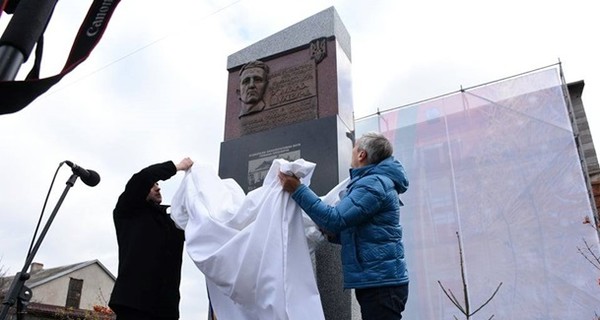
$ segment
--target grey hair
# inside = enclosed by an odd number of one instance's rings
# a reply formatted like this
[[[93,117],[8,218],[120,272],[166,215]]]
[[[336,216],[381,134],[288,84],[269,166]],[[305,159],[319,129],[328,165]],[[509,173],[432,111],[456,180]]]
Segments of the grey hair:
[[[393,148],[390,142],[386,137],[381,134],[374,132],[369,132],[362,135],[357,141],[357,146],[359,150],[364,150],[367,154],[367,160],[368,164],[376,164],[389,157],[393,155]]]

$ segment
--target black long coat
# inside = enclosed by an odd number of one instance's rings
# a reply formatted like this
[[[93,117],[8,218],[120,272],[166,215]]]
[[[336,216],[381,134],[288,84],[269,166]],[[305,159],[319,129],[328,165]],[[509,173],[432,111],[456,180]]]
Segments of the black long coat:
[[[123,306],[152,314],[156,317],[179,317],[179,311],[181,270],[184,240],[184,234],[182,230],[177,229],[166,211],[167,206],[159,205],[146,201],[146,197],[156,181],[170,179],[177,171],[173,162],[169,161],[150,166],[133,175],[127,184],[124,191],[120,196],[113,212],[113,216],[119,249],[119,263],[117,279],[108,305],[117,312]]]

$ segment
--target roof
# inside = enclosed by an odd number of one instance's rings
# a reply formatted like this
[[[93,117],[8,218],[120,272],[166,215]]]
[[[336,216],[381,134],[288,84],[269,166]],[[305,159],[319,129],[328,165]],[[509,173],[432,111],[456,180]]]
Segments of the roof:
[[[30,279],[25,282],[27,286],[32,289],[36,287],[61,277],[94,264],[96,264],[108,275],[114,280],[116,280],[116,278],[98,259],[93,260],[47,269],[43,269],[34,273],[30,273]],[[6,280],[3,288],[0,288],[0,291],[4,291],[8,289],[13,280],[14,276],[9,277],[5,277],[4,280]]]

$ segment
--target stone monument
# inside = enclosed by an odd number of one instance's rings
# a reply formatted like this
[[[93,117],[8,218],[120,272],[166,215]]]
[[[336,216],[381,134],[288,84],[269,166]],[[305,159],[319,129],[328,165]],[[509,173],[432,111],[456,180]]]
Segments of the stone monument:
[[[272,161],[277,158],[283,158],[291,161],[300,158],[317,163],[310,186],[318,195],[323,195],[342,180],[348,178],[354,129],[350,66],[351,66],[350,37],[334,8],[329,8],[229,56],[227,66],[229,72],[224,139],[221,145],[219,172],[220,178],[234,178],[247,193],[261,185]],[[317,250],[314,257],[318,285],[326,319],[353,319],[351,290],[343,290],[339,245],[324,243]]]

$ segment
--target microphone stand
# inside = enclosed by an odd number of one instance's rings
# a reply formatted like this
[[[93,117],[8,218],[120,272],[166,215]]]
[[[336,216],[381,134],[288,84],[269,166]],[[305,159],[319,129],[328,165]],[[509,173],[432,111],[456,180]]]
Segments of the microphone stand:
[[[70,188],[73,186],[78,176],[76,174],[72,174],[66,183],[66,186],[52,213],[48,219],[33,248],[28,254],[24,265],[21,271],[17,273],[13,279],[9,290],[3,302],[3,308],[0,314],[0,320],[5,320],[10,308],[17,302],[17,319],[22,320],[23,310],[27,305],[32,296],[32,290],[26,286],[25,283],[30,277],[30,275],[27,271],[33,261],[35,255],[41,245],[41,243],[47,232]]]

